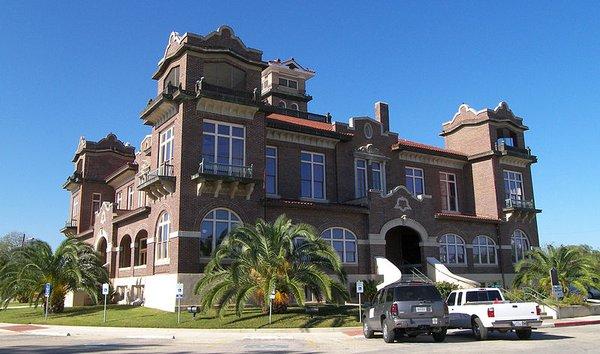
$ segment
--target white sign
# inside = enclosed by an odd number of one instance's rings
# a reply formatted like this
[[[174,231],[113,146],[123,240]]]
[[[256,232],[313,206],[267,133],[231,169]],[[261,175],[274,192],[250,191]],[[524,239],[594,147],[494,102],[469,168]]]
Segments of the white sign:
[[[108,295],[109,291],[109,285],[108,283],[104,283],[103,285],[102,283],[102,295]]]
[[[275,291],[272,291],[271,295],[270,293],[270,298],[271,300],[275,299]]]
[[[356,291],[359,295],[360,294],[364,292],[364,286],[363,281],[357,281],[356,284]]]
[[[49,297],[50,295],[51,288],[51,284],[50,283],[46,283],[45,286],[44,293],[45,297]]]
[[[176,297],[178,298],[182,298],[183,296],[183,283],[177,283],[176,286]]]

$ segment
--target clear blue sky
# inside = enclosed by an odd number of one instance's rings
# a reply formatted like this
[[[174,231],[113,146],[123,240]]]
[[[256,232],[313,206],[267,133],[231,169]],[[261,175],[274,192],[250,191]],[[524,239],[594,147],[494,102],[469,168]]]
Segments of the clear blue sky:
[[[536,203],[544,212],[538,217],[541,243],[586,243],[600,247],[599,119],[600,105],[600,5],[596,2],[468,2],[363,2],[353,7],[347,2],[325,5],[320,2],[198,2],[69,2],[7,2],[0,13],[0,170],[0,234],[17,229],[56,244],[63,238],[58,232],[68,215],[68,193],[60,187],[73,168],[70,162],[80,135],[95,141],[110,132],[137,146],[149,129],[141,124],[138,113],[156,92],[152,75],[171,31],[205,34],[228,23],[248,46],[264,50],[264,59],[293,57],[318,73],[308,84],[314,99],[309,110],[320,113],[331,112],[336,120],[345,121],[351,116],[372,114],[373,103],[381,99],[389,103],[393,128],[402,137],[436,145],[444,145],[438,134],[442,123],[450,118],[463,101],[478,109],[495,106],[504,99],[531,129],[525,139],[540,160],[533,168]]]

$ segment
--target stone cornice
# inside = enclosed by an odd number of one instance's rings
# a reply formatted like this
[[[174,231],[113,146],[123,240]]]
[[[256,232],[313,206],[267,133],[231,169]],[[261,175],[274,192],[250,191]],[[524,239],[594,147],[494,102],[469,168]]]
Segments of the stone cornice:
[[[267,128],[267,139],[277,140],[280,141],[293,143],[324,148],[333,149],[338,141],[337,139],[323,137],[321,136],[312,135],[289,131],[271,128]]]
[[[458,160],[440,156],[434,155],[425,154],[409,151],[404,150],[399,152],[399,159],[405,161],[432,165],[450,168],[458,169],[462,169],[466,162],[467,161]]]

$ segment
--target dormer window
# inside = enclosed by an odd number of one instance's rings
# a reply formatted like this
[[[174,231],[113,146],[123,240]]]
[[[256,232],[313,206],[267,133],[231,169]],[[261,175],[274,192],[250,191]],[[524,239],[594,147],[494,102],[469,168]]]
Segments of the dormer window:
[[[298,104],[294,103],[293,102],[290,106],[290,110],[291,109],[298,111],[299,109],[299,108]]]
[[[204,76],[207,82],[207,83],[218,86],[232,89],[242,91],[246,90],[246,72],[228,63],[218,62],[216,63],[204,63]]]
[[[278,106],[278,107],[285,108],[286,108],[286,102],[284,101],[279,101]]]
[[[293,89],[297,89],[298,87],[298,82],[294,80],[283,78],[279,78],[279,85],[282,86],[288,87]]]
[[[498,129],[497,132],[497,138],[496,142],[497,146],[503,145],[512,147],[516,147],[517,145],[517,134],[507,129]]]

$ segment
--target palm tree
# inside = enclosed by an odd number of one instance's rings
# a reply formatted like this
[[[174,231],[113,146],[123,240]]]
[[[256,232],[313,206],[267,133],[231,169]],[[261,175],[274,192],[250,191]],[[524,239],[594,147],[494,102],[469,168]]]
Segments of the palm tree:
[[[274,310],[280,312],[285,311],[292,296],[300,306],[305,303],[305,288],[309,289],[320,298],[329,301],[346,299],[350,296],[345,286],[346,276],[339,257],[331,245],[320,237],[312,226],[305,224],[294,224],[285,215],[281,215],[272,224],[260,219],[253,225],[240,226],[231,231],[215,251],[212,258],[204,270],[204,277],[196,284],[195,293],[201,295],[201,303],[205,309],[218,307],[218,314],[222,315],[227,305],[233,304],[239,317],[245,305],[251,300],[265,311],[268,309],[269,295],[275,290]]]
[[[44,295],[44,284],[51,283],[52,291],[49,300],[49,312],[61,312],[64,308],[64,298],[68,291],[83,290],[97,303],[100,285],[108,280],[108,272],[103,266],[99,256],[88,244],[69,238],[62,242],[54,252],[48,243],[36,240],[14,250],[6,264],[0,270],[0,300],[6,308],[9,301],[20,294],[29,294],[30,302],[37,306]]]
[[[579,246],[566,246],[562,245],[557,247],[550,245],[545,248],[538,248],[529,252],[527,257],[520,261],[515,266],[516,276],[513,283],[514,287],[527,286],[551,295],[551,282],[549,273],[551,268],[557,268],[559,282],[562,287],[565,294],[569,294],[569,286],[573,286],[584,294],[587,294],[587,287],[591,286],[598,287],[600,284],[600,275],[595,269],[597,262],[591,253]]]

